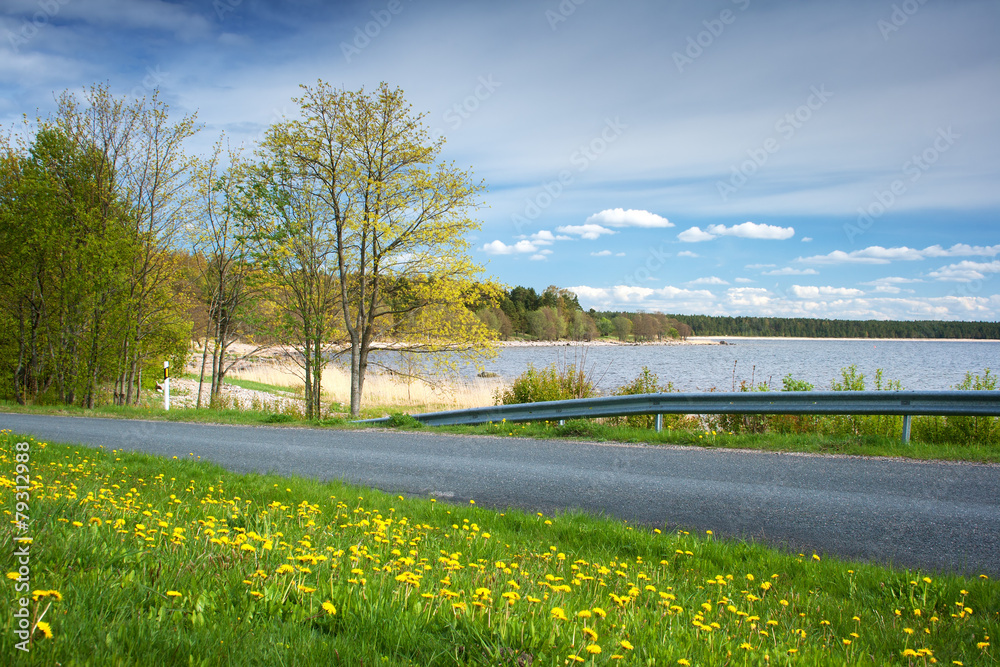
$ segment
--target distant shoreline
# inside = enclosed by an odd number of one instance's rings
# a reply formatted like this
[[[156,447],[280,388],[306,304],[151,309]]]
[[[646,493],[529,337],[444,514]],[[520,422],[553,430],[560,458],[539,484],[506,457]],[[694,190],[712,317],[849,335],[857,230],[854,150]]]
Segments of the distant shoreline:
[[[591,346],[621,346],[625,347],[640,346],[705,345],[734,344],[730,342],[763,340],[798,341],[848,341],[883,342],[903,341],[914,342],[968,342],[999,343],[999,339],[941,338],[875,338],[764,336],[691,336],[686,340],[675,340],[632,342],[625,342],[614,340],[574,341],[498,341],[499,347],[558,347]]]

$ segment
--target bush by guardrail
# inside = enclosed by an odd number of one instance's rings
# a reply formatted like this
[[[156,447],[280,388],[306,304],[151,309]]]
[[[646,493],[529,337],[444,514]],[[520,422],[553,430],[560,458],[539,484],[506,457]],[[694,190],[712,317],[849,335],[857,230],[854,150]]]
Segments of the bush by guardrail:
[[[414,419],[426,425],[471,425],[495,422],[554,421],[579,418],[619,417],[637,415],[691,414],[696,415],[766,414],[779,415],[903,415],[902,440],[907,443],[910,437],[910,419],[913,415],[979,417],[1000,417],[1000,391],[789,391],[785,392],[718,392],[641,394],[505,405],[413,415]],[[358,423],[387,423],[389,418],[364,420]],[[657,418],[657,427],[663,423]]]

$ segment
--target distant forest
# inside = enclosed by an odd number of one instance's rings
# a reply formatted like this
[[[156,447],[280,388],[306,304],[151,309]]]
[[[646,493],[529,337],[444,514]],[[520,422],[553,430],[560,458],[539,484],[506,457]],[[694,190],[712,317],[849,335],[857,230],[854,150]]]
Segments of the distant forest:
[[[517,286],[505,292],[499,307],[482,308],[477,313],[485,324],[499,333],[503,339],[522,338],[541,340],[591,340],[604,337],[615,337],[622,341],[646,341],[670,339],[683,339],[689,336],[748,336],[846,338],[921,338],[1000,339],[1000,322],[926,321],[838,320],[834,319],[691,315],[619,311],[582,310],[576,295],[568,290],[550,286],[540,294],[530,287]]]

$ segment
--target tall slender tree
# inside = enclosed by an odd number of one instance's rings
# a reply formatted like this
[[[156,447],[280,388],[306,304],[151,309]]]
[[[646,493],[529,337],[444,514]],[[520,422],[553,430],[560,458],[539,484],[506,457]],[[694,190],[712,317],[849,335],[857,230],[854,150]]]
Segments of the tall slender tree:
[[[482,269],[471,261],[466,233],[478,229],[481,224],[470,216],[484,187],[472,181],[469,173],[439,161],[443,140],[431,141],[420,115],[414,114],[400,90],[381,84],[375,92],[338,90],[320,81],[296,99],[302,118],[273,125],[265,142],[269,160],[293,177],[285,190],[302,200],[328,231],[333,263],[324,267],[336,281],[340,322],[350,353],[352,415],[359,413],[371,351],[378,340],[392,340],[396,347],[419,353],[475,353],[487,348],[495,336],[465,305],[477,290],[473,283]],[[500,291],[492,289],[492,302],[498,303]]]

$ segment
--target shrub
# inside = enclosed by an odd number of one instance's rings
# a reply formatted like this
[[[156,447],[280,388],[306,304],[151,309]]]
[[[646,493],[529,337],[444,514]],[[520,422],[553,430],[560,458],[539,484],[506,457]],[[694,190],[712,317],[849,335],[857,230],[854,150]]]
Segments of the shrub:
[[[593,397],[597,394],[593,384],[583,369],[571,364],[561,371],[553,364],[540,370],[529,364],[527,370],[513,381],[512,385],[507,390],[498,390],[495,397],[497,404],[517,404]]]
[[[648,394],[675,391],[671,382],[662,388],[659,384],[658,376],[651,372],[649,368],[644,366],[635,379],[630,383],[618,388],[614,394],[619,396]],[[624,425],[635,428],[655,428],[655,415],[632,415],[624,417],[611,418],[608,422],[618,425]],[[674,426],[682,419],[683,415],[663,415],[663,422],[665,426]]]
[[[581,437],[597,439],[602,439],[608,437],[607,427],[603,425],[587,419],[575,419],[564,422],[566,423],[556,426],[554,430],[556,434],[566,437]]]
[[[828,431],[837,435],[874,435],[898,438],[902,435],[902,417],[889,415],[837,415],[826,421]],[[830,388],[835,391],[862,391],[866,390],[864,374],[858,373],[856,365],[841,369],[841,381],[833,380]],[[875,369],[875,391],[899,391],[904,388],[898,380],[887,380],[883,378],[883,369]]]
[[[968,444],[975,443],[1000,445],[1000,418],[987,416],[936,416],[916,418],[913,421],[913,437],[922,441],[937,443],[953,443]],[[997,378],[988,367],[982,376],[967,372],[962,382],[954,386],[955,390],[972,391],[995,391]]]
[[[389,416],[388,425],[389,427],[398,428],[423,428],[423,423],[408,414],[402,413],[393,413]]]

